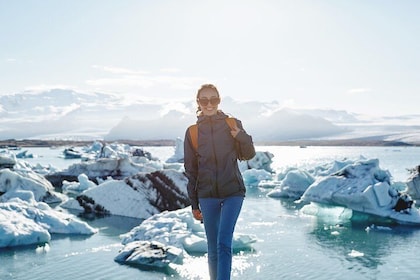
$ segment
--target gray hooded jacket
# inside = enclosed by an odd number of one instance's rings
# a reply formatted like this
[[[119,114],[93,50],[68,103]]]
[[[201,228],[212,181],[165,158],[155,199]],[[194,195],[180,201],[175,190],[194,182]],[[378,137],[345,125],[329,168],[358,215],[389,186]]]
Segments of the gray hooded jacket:
[[[236,120],[238,128],[241,130],[235,138],[232,137],[230,128],[226,121],[227,115],[220,111],[216,115],[208,116],[200,115],[197,120],[198,130],[198,147],[197,151],[193,148],[191,137],[187,128],[184,143],[184,165],[186,174],[188,178],[188,194],[192,205],[192,209],[199,209],[198,198],[223,198],[231,196],[245,196],[246,189],[238,165],[238,151],[240,150],[243,159],[250,159],[255,156],[255,150],[251,136],[244,131],[240,121]]]

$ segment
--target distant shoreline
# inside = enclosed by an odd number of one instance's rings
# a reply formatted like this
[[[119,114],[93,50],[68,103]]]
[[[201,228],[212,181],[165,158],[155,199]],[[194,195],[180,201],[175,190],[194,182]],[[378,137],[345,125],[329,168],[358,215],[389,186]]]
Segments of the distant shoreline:
[[[396,146],[401,147],[420,146],[420,143],[408,143],[397,141],[370,140],[364,139],[347,139],[345,140],[304,140],[282,141],[262,141],[253,143],[257,146],[298,146],[302,148],[310,146]],[[0,140],[0,148],[9,148],[32,147],[49,147],[72,146],[76,147],[81,146],[86,146],[91,144],[96,140],[79,140],[81,141],[73,140],[54,140],[32,139],[23,139],[21,140],[11,139]],[[133,146],[175,146],[175,140],[121,140],[109,141],[97,140],[108,144],[117,142],[118,143],[127,144]]]

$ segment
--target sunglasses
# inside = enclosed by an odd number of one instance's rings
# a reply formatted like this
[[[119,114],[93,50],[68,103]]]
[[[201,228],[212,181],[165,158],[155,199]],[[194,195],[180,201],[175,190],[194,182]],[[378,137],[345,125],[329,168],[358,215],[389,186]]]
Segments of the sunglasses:
[[[211,97],[210,99],[206,98],[198,98],[197,101],[201,106],[207,106],[209,103],[209,101],[211,105],[215,106],[219,104],[220,102],[220,98],[218,97]]]

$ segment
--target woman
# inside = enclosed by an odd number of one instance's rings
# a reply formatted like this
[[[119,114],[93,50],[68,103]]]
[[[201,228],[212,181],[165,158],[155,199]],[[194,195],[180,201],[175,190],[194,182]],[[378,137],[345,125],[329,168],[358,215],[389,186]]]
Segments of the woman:
[[[189,128],[185,134],[184,149],[184,164],[186,173],[188,177],[188,192],[192,207],[193,217],[198,220],[203,221],[207,237],[209,273],[212,280],[230,279],[232,259],[232,242],[234,229],[241,209],[246,190],[238,165],[239,152],[242,159],[249,159],[256,155],[251,136],[244,131],[241,122],[236,120],[232,128],[228,124],[227,120],[228,116],[218,109],[220,98],[217,88],[211,84],[205,84],[198,90],[196,99],[198,106],[197,114],[198,118],[197,122],[198,134],[195,140],[198,144],[193,142]]]

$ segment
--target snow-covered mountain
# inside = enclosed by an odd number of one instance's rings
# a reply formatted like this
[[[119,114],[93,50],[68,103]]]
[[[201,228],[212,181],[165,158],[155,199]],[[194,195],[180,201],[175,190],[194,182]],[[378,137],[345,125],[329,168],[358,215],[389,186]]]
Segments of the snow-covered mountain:
[[[163,102],[149,101],[138,98],[129,99],[115,94],[95,93],[86,93],[65,89],[55,89],[41,92],[24,92],[11,95],[0,96],[0,139],[54,139],[87,140],[97,139],[114,140],[124,139],[135,140],[151,140],[183,138],[187,127],[195,121],[196,106],[193,100],[178,102],[168,100]],[[275,141],[321,139],[347,139],[360,138],[420,143],[420,119],[420,115],[401,115],[397,117],[378,117],[374,118],[355,114],[346,111],[313,109],[309,110],[282,108],[278,102],[262,102],[256,101],[240,102],[225,96],[220,107],[224,112],[241,119],[246,129],[253,137],[255,141]]]

